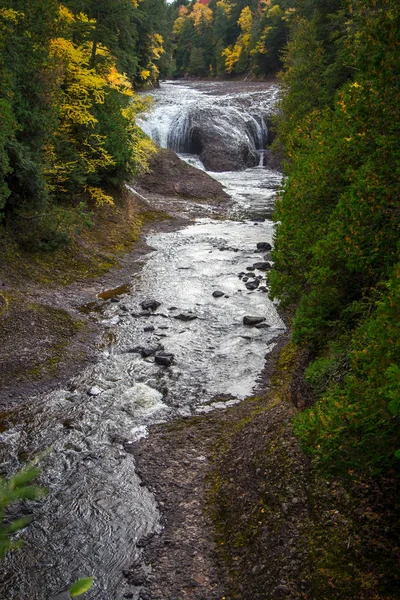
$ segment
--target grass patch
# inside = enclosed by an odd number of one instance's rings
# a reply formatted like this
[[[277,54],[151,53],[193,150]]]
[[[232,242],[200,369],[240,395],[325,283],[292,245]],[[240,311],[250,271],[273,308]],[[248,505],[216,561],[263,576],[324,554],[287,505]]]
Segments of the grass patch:
[[[61,361],[66,358],[70,359],[69,350],[72,341],[79,336],[85,336],[87,325],[84,321],[73,318],[67,311],[38,303],[33,303],[20,292],[7,292],[7,310],[0,314],[0,337],[2,344],[2,350],[0,362],[0,372],[2,387],[39,379],[45,376],[51,377],[57,374]]]
[[[134,200],[126,194],[120,197],[116,194],[114,205],[106,205],[91,208],[91,226],[83,229],[78,234],[72,235],[69,246],[62,246],[50,251],[30,251],[18,245],[13,236],[4,226],[0,226],[0,252],[3,259],[1,269],[2,276],[14,286],[24,285],[28,282],[52,287],[71,283],[77,280],[99,277],[117,264],[120,256],[129,251],[139,239],[143,227],[146,223],[172,218],[164,212],[145,210]]]

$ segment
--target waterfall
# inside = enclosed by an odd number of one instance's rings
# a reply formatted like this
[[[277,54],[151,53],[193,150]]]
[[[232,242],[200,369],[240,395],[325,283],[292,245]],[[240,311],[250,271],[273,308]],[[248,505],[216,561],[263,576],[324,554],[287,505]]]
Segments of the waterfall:
[[[155,106],[145,119],[138,121],[141,128],[161,147],[168,148],[178,153],[186,153],[198,155],[206,168],[213,171],[238,170],[262,164],[262,156],[268,140],[268,130],[265,118],[272,113],[272,108],[271,95],[255,94],[242,95],[239,102],[237,97],[205,95],[196,89],[170,83],[163,83],[159,92],[151,93],[156,101]]]
[[[169,131],[168,132],[166,147],[178,153],[190,153],[190,147],[191,134],[190,125],[190,112],[188,111],[177,114],[176,116],[171,122]]]

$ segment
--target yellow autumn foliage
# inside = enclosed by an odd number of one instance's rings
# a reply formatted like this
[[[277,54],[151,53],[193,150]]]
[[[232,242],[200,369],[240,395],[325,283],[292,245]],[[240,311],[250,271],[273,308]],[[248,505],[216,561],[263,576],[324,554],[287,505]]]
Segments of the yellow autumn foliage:
[[[222,51],[222,56],[225,56],[225,68],[228,73],[230,73],[234,70],[235,66],[239,61],[243,53],[248,55],[251,41],[251,33],[253,22],[253,16],[250,8],[247,6],[242,9],[238,22],[242,32],[237,39],[236,43],[232,46],[229,46]]]
[[[96,205],[99,206],[106,204],[113,205],[114,203],[112,196],[105,193],[101,188],[97,187],[85,186],[85,192],[89,194],[90,198],[95,201]]]
[[[219,0],[217,3],[217,7],[223,10],[224,14],[228,17],[230,17],[232,10],[232,5],[230,1],[228,0]]]
[[[228,73],[231,73],[238,62],[240,58],[243,48],[240,43],[236,43],[233,47],[228,47],[223,50],[221,55],[225,57],[225,68]]]
[[[213,16],[212,10],[207,6],[198,2],[193,6],[193,7],[191,12],[189,16],[193,21],[195,28],[198,29],[203,22],[209,24],[212,22]]]
[[[238,20],[238,23],[241,29],[243,34],[246,35],[251,34],[253,19],[252,13],[249,7],[250,6],[247,6],[243,8],[243,9]]]
[[[175,20],[173,27],[173,32],[175,35],[179,35],[182,30],[184,24],[187,17],[184,15],[180,16]]]
[[[277,4],[276,4],[270,8],[267,13],[267,16],[270,18],[274,18],[281,17],[283,13],[283,12],[279,5]]]
[[[147,68],[141,70],[140,75],[141,79],[145,81],[150,78],[154,81],[158,79],[159,71],[155,61],[159,60],[161,56],[165,51],[163,46],[164,42],[162,35],[155,33],[148,36],[148,47],[150,51],[150,60],[148,61]]]
[[[11,9],[0,8],[0,31],[5,28],[5,23],[7,22],[15,24],[19,21],[24,18],[24,14],[21,12]]]

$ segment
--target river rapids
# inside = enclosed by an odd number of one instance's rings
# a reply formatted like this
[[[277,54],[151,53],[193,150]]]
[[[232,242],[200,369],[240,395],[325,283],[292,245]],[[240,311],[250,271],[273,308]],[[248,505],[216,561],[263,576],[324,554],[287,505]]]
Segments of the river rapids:
[[[273,243],[273,224],[271,220],[274,198],[281,181],[280,173],[263,166],[263,149],[268,138],[268,118],[273,111],[278,92],[275,85],[210,83],[186,84],[167,82],[152,94],[156,104],[140,125],[159,145],[179,151],[183,159],[201,169],[211,160],[207,144],[218,135],[222,140],[221,151],[238,148],[242,170],[211,172],[233,199],[226,218],[214,218],[212,210],[203,204],[201,216],[179,231],[150,234],[146,240],[152,251],[145,257],[143,268],[122,288],[101,302],[101,311],[90,316],[101,321],[105,330],[98,362],[73,378],[65,388],[33,397],[13,417],[12,423],[0,435],[2,472],[13,473],[27,460],[37,456],[41,470],[41,483],[50,491],[43,500],[16,507],[17,514],[33,513],[33,523],[18,535],[24,546],[1,563],[0,597],[9,600],[52,600],[78,578],[94,575],[95,583],[84,598],[88,600],[122,600],[128,592],[137,598],[140,589],[129,587],[122,572],[140,558],[140,539],[160,530],[160,516],[154,497],[138,478],[130,449],[140,437],[148,435],[151,424],[223,408],[252,394],[268,354],[285,327],[274,305],[268,298],[264,271],[251,268],[256,262],[265,261],[265,251],[257,248],[259,242]],[[255,328],[243,326],[244,315],[263,316],[268,327]],[[169,368],[155,363],[154,352],[173,354],[175,359]],[[143,311],[141,303],[152,298],[161,304],[153,311]],[[257,289],[248,290],[243,279],[253,272],[252,281],[259,280]],[[212,295],[215,291],[223,292],[219,298]]]

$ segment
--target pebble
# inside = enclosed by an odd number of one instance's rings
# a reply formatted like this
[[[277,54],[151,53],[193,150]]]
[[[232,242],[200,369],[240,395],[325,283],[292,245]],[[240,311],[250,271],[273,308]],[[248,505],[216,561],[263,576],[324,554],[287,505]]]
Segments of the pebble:
[[[93,386],[93,387],[89,389],[87,393],[91,396],[96,396],[100,394],[104,391],[102,388],[95,386]]]
[[[181,314],[175,316],[176,319],[184,321],[189,321],[199,318],[194,313],[190,312],[186,312],[182,313],[179,313]]]
[[[161,303],[157,301],[152,299],[153,300],[146,300],[141,303],[141,306],[143,310],[148,310],[155,311],[161,304]]]

